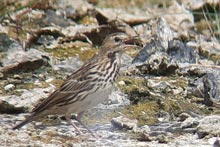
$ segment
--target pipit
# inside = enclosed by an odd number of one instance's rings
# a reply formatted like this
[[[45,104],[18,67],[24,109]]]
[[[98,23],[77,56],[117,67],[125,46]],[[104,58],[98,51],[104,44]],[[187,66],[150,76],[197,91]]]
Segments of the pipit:
[[[115,33],[106,37],[103,42],[98,53],[91,59],[80,68],[76,71],[71,74],[58,89],[54,91],[51,95],[34,108],[29,116],[25,120],[18,124],[11,129],[17,129],[30,122],[39,118],[49,115],[64,115],[68,123],[71,124],[81,135],[81,132],[77,126],[71,121],[71,114],[77,114],[76,120],[83,126],[91,133],[92,133],[81,121],[80,119],[85,111],[89,109],[106,100],[111,92],[114,85],[119,72],[121,55],[123,51],[131,47],[137,46],[134,42],[141,43],[135,38],[129,36],[123,33]]]

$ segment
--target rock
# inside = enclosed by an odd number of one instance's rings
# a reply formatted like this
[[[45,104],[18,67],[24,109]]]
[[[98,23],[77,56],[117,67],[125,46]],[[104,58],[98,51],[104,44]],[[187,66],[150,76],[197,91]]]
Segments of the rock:
[[[5,86],[4,89],[6,91],[11,91],[15,89],[15,85],[11,84],[9,84]]]
[[[119,85],[124,86],[126,85],[124,81],[122,80],[118,82]]]
[[[94,9],[93,5],[90,4],[86,1],[75,0],[69,1],[70,0],[67,0],[63,1],[58,1],[57,3],[59,7],[60,8],[62,8],[59,10],[63,10],[60,12],[64,13],[64,17],[70,18],[74,20],[80,19],[81,18],[87,15],[90,10]]]
[[[172,58],[171,59],[181,63],[196,63],[196,62],[199,58],[198,52],[197,52],[196,48],[194,48],[187,46],[187,44],[177,39],[174,39],[170,41],[168,45],[169,45],[169,46],[167,50],[168,55]]]
[[[172,6],[171,4],[167,10],[168,14],[169,13],[174,15],[164,15],[164,17],[168,23],[171,27],[173,29],[179,33],[179,36],[183,35],[186,36],[188,35],[188,31],[193,27],[194,27],[194,19],[193,15],[191,11],[184,7],[179,3],[176,1],[172,1]]]
[[[74,22],[69,19],[65,18],[61,15],[59,15],[56,11],[49,9],[45,12],[45,17],[43,22],[47,25],[52,26],[50,25],[55,25],[63,27],[67,27],[75,24]]]
[[[218,138],[217,138],[213,144],[213,147],[220,147],[220,142]]]
[[[164,53],[160,52],[156,52],[156,53],[150,56],[147,61],[148,61],[147,63],[148,69],[150,74],[161,75],[165,75],[174,74],[176,70],[177,68],[178,70],[178,65],[174,63],[170,63],[169,61],[169,57]]]
[[[182,129],[189,128],[193,128],[197,127],[197,126],[199,123],[200,122],[196,119],[192,117],[189,117],[187,118],[182,122],[180,126]]]
[[[39,101],[45,99],[43,98],[47,98],[48,94],[52,92],[54,89],[54,87],[50,87],[46,88],[43,89],[41,88],[36,88],[29,90],[23,90],[23,92],[21,96],[12,95],[8,96],[0,96],[0,100],[6,101],[6,102],[14,107],[20,107],[25,108],[25,109],[30,111],[31,109],[37,105]]]
[[[205,0],[207,1],[199,0],[180,0],[181,3],[186,7],[191,8],[189,9],[196,11],[197,13],[199,9],[200,10],[207,5],[218,5],[219,3],[219,1],[217,0]]]
[[[13,40],[9,38],[9,36],[8,35],[4,33],[0,33],[0,53],[3,52],[8,51],[13,43]],[[0,29],[1,31],[1,27]]]
[[[100,25],[101,24],[105,24],[109,21],[113,20],[117,20],[118,19],[123,21],[130,25],[135,25],[147,22],[149,21],[149,17],[147,17],[144,13],[142,16],[140,15],[129,14],[129,12],[125,11],[122,9],[106,8],[101,8],[103,9],[97,8],[96,9],[96,17]]]
[[[197,134],[200,139],[206,136],[207,135],[216,136],[220,135],[220,116],[216,115],[210,115],[212,116],[207,116],[203,118],[203,119],[199,121],[199,125],[197,127]]]
[[[109,105],[113,107],[113,105],[119,107],[117,106],[122,106],[129,105],[130,103],[129,99],[125,96],[126,95],[119,90],[115,90],[117,91],[112,92],[107,100],[104,104],[105,104]]]
[[[23,107],[15,107],[15,106],[10,104],[7,102],[0,99],[0,113],[10,114],[14,114],[21,113],[25,112],[25,108]]]
[[[220,45],[218,41],[214,39],[213,39],[210,41],[208,41],[204,38],[199,38],[198,41],[199,45],[198,49],[200,54],[202,55],[200,56],[207,57],[209,59],[210,59],[215,62],[219,62],[220,60],[219,61],[220,57],[220,53],[217,51],[220,50]]]
[[[30,49],[30,50],[26,52],[22,50],[18,51],[12,50],[9,51],[7,56],[3,59],[2,58],[3,67],[0,67],[0,72],[4,73],[2,74],[7,74],[15,72],[24,71],[31,71],[39,68],[44,65],[48,64],[48,60],[49,58],[47,54],[38,50],[34,49]]]
[[[118,116],[120,117],[114,118],[111,120],[111,124],[116,128],[124,130],[135,130],[137,129],[137,125],[138,121],[136,119],[134,120],[129,119],[122,116]]]
[[[133,130],[135,134],[136,133],[142,134],[141,137],[143,134],[143,138],[146,134],[148,137],[148,133],[152,132],[151,131],[150,127],[148,125],[144,125],[144,126],[139,127],[135,130]]]
[[[162,17],[160,17],[157,21],[156,35],[158,40],[160,40],[160,42],[163,48],[167,49],[170,41],[173,40],[173,39],[175,35],[173,31],[171,29],[166,20]]]
[[[179,116],[179,121],[183,122],[184,121],[188,118],[191,117],[188,113],[181,113]]]
[[[80,60],[78,56],[73,56],[72,58],[68,59],[65,60],[60,62],[56,63],[53,67],[54,70],[58,70],[70,73],[76,70],[81,66],[83,65],[83,61]]]

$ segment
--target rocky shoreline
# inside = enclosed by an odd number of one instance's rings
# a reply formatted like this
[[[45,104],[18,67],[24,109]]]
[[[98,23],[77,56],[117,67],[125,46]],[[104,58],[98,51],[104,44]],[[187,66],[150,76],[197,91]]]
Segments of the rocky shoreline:
[[[47,2],[41,1],[4,1],[0,2],[6,9],[1,9],[0,23],[0,146],[35,146],[56,147],[71,146],[75,147],[82,146],[122,146],[137,147],[141,146],[158,147],[211,147],[219,147],[220,123],[220,79],[219,52],[220,48],[219,39],[219,30],[212,33],[204,22],[203,10],[208,6],[207,12],[214,10],[219,11],[218,1],[211,1],[194,3],[194,1],[167,1],[154,3],[137,0],[133,3],[129,1],[118,2],[114,1],[111,3],[93,0],[84,1],[76,0],[51,0]],[[38,102],[45,98],[60,85],[67,76],[96,54],[103,39],[107,35],[116,32],[123,32],[129,35],[137,36],[142,40],[144,45],[142,49],[134,49],[122,55],[122,66],[117,83],[117,88],[113,89],[113,93],[107,101],[88,111],[82,119],[98,137],[93,137],[87,131],[80,127],[85,134],[81,135],[77,134],[72,127],[68,125],[62,117],[54,116],[49,116],[38,122],[31,123],[21,129],[14,131],[10,128],[22,120]],[[213,25],[219,22],[213,20]]]

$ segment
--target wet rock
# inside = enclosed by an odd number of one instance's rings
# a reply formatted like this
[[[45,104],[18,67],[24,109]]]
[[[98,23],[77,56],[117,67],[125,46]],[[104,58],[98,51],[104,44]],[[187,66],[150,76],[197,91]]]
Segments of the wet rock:
[[[11,84],[9,84],[5,86],[4,89],[6,91],[10,91],[15,89],[15,85]]]
[[[44,65],[46,65],[48,64],[48,60],[49,58],[47,54],[43,52],[34,49],[30,49],[30,50],[26,52],[22,50],[18,51],[9,51],[7,56],[3,59],[2,58],[3,67],[0,67],[0,71],[4,74],[12,73],[22,71],[28,71],[37,69]]]
[[[126,118],[122,116],[118,116],[120,117],[114,118],[111,120],[111,124],[116,128],[124,130],[136,130],[137,128],[137,120],[133,120]]]
[[[220,122],[220,116],[216,115],[210,115],[212,116],[207,116],[200,120],[199,123],[199,124],[197,128],[197,134],[199,138],[202,138],[206,136],[207,135],[216,136],[220,135],[220,126],[219,128]]]

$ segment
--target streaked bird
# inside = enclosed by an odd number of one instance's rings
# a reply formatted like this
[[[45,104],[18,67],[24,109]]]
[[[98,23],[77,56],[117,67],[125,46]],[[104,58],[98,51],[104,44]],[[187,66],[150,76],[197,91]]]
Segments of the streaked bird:
[[[123,33],[115,33],[106,37],[103,42],[97,55],[96,55],[76,71],[71,74],[58,89],[54,91],[51,95],[34,108],[29,116],[23,121],[16,125],[12,128],[13,130],[17,129],[30,122],[42,117],[49,115],[64,115],[68,123],[70,123],[80,134],[81,132],[79,129],[71,120],[71,114],[77,114],[76,120],[82,125],[91,133],[92,133],[81,121],[80,119],[85,111],[89,109],[106,100],[111,92],[114,85],[117,77],[119,73],[120,64],[120,60],[122,52],[131,47],[134,47],[135,41],[139,43],[136,38],[129,36]]]

